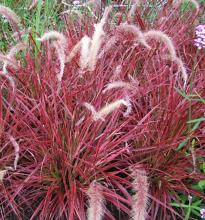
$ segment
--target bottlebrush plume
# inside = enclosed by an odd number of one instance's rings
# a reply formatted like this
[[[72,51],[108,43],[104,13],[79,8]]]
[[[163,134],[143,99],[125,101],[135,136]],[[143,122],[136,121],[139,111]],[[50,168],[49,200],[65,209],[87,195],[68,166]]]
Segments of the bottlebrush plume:
[[[55,31],[52,31],[44,33],[42,37],[41,38],[37,38],[37,40],[40,40],[38,41],[43,42],[49,40],[58,40],[60,44],[64,47],[66,46],[67,41],[65,37],[62,33]]]
[[[4,62],[5,63],[6,62],[10,64],[10,65],[16,69],[18,68],[18,67],[15,61],[12,60],[6,56],[2,54],[0,54],[0,61]]]
[[[14,11],[13,11],[9,8],[2,5],[0,5],[0,14],[4,16],[9,22],[11,26],[17,30],[18,30],[18,25],[20,24],[20,20],[19,18]]]
[[[116,36],[112,36],[112,37],[108,39],[108,41],[104,46],[102,49],[103,50],[99,53],[98,58],[99,59],[103,57],[106,52],[113,48],[113,47],[117,41],[118,40]]]
[[[81,40],[81,48],[80,63],[81,69],[85,69],[87,67],[88,63],[88,59],[90,51],[90,46],[91,40],[88,36],[84,36]]]
[[[182,77],[184,81],[184,86],[183,87],[185,88],[187,84],[188,76],[186,69],[183,62],[180,58],[176,57],[175,60],[172,61],[175,61],[177,63],[179,70],[182,74]]]
[[[132,206],[131,219],[134,220],[145,220],[147,215],[146,208],[147,210],[148,202],[148,184],[146,172],[144,169],[137,168],[133,168],[131,169],[132,173],[131,175],[133,179],[133,184],[132,182],[133,188],[133,189],[135,192],[135,193],[132,198]]]
[[[65,65],[65,54],[63,46],[57,41],[55,43],[54,41],[52,45],[54,46],[54,47],[57,53],[58,58],[60,63],[60,71],[57,75],[57,78],[58,82],[61,82],[63,77]]]
[[[65,52],[64,52],[66,45],[67,41],[64,35],[63,34],[56,31],[52,31],[44,33],[42,37],[37,39],[42,42],[43,42],[47,40],[57,40],[52,43],[53,46],[56,50],[57,54],[60,64],[60,71],[57,75],[57,78],[60,83],[61,81],[63,76],[65,65]]]
[[[89,197],[89,206],[87,212],[87,219],[90,220],[101,220],[103,218],[104,210],[104,199],[102,193],[102,188],[100,184],[95,182],[92,182],[88,190],[87,194]]]
[[[15,83],[13,78],[8,73],[3,71],[2,74],[0,71],[0,76],[2,76],[9,80],[10,83],[14,93],[15,87]],[[17,64],[7,57],[7,56],[0,54],[0,61],[3,61],[4,63],[6,62],[8,63],[13,67],[17,69],[18,68]]]
[[[9,170],[0,170],[0,184],[2,182],[4,177],[8,171]]]
[[[12,88],[13,92],[15,92],[15,87],[16,89],[14,79],[8,74],[1,73],[3,74],[1,74],[0,72],[0,77],[2,75],[4,77],[9,80],[9,82]]]
[[[89,103],[85,102],[84,105],[88,110],[90,110],[94,120],[97,121],[99,119],[103,120],[102,121],[106,120],[104,118],[100,116],[94,107],[94,106]]]
[[[132,33],[136,38],[137,41],[146,47],[146,48],[150,49],[152,48],[148,45],[144,36],[140,29],[136,26],[135,25],[131,25],[127,23],[125,23],[121,24],[118,28],[119,30]]]
[[[182,60],[180,59],[182,58],[176,57],[166,56],[163,58],[166,58],[172,61],[173,62],[175,62],[178,66],[178,72],[181,72],[182,78],[184,82],[183,88],[185,88],[187,84],[188,76],[186,68]]]
[[[80,49],[81,49],[82,42],[82,38],[78,43],[76,43],[74,47],[72,49],[68,56],[66,58],[65,63],[71,62],[72,60]]]
[[[147,40],[151,38],[164,43],[167,47],[169,51],[169,54],[172,60],[174,60],[176,57],[176,51],[173,43],[171,39],[168,35],[161,31],[155,30],[151,30],[149,31],[144,33],[145,40]]]
[[[106,6],[104,14],[100,22],[96,24],[95,25],[95,30],[92,39],[90,51],[89,62],[89,68],[92,72],[94,70],[96,65],[98,53],[101,46],[102,40],[102,36],[103,38],[104,32],[103,27],[108,17],[109,13],[111,10],[111,6],[107,7]]]
[[[127,117],[131,111],[131,104],[129,100],[129,99],[120,99],[118,100],[113,102],[106,105],[97,112],[94,107],[90,104],[88,103],[84,103],[84,105],[87,109],[91,111],[93,118],[94,121],[96,121],[100,119],[104,121],[106,116],[118,108],[123,105],[127,107],[127,110],[123,114],[124,117]]]
[[[15,56],[20,50],[24,50],[24,49],[28,48],[28,45],[24,43],[18,43],[18,44],[11,48],[7,55],[5,56],[10,60],[15,60]],[[4,63],[3,67],[3,71],[6,75],[7,72],[7,69],[6,69],[10,62],[9,62],[5,60]]]
[[[103,91],[103,94],[112,89],[121,88],[131,89],[132,88],[131,84],[127,83],[128,82],[119,81],[116,81],[112,82],[106,85],[106,87]]]
[[[29,34],[29,32],[30,34],[32,29],[30,26],[29,28],[21,30],[22,31],[14,32],[12,36],[12,37],[16,39],[18,42],[19,38],[19,33],[20,35],[20,36],[24,36]]]
[[[14,168],[14,170],[16,170],[18,161],[19,159],[19,152],[20,148],[18,143],[16,141],[13,136],[10,136],[9,138],[14,148],[15,154],[14,166],[13,164]]]

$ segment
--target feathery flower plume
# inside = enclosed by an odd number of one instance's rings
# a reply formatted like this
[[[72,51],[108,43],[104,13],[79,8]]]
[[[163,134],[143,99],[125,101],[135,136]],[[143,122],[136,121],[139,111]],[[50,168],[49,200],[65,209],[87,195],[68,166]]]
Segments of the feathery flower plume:
[[[43,42],[49,40],[55,40],[59,41],[59,42],[64,48],[66,45],[67,41],[65,37],[62,33],[55,31],[52,31],[44,33],[42,37],[41,38],[37,38],[37,40],[40,40],[38,41]]]
[[[1,75],[7,79],[8,79],[13,91],[14,94],[15,90],[15,84],[14,79],[8,74],[3,74],[5,73],[1,74],[0,75]]]
[[[58,75],[57,73],[57,78],[60,83],[61,81],[63,76],[65,64],[65,52],[64,52],[67,42],[67,41],[64,35],[63,34],[56,31],[52,31],[44,33],[42,37],[37,39],[42,42],[43,42],[47,40],[57,40],[52,43],[57,52],[58,57],[60,64],[60,71]]]
[[[88,103],[84,103],[84,105],[87,109],[91,111],[93,118],[94,121],[100,120],[99,119],[104,121],[106,116],[112,112],[116,109],[122,106],[123,105],[127,107],[127,110],[123,114],[124,117],[127,117],[131,110],[131,104],[129,100],[129,99],[120,99],[118,100],[113,102],[106,105],[97,112],[94,107],[90,104]]]
[[[104,198],[103,198],[101,185],[95,182],[92,182],[88,190],[87,194],[89,197],[89,206],[87,212],[87,219],[90,220],[101,220],[103,218],[104,210]]]
[[[132,87],[129,83],[121,81],[116,81],[109,83],[105,86],[107,87],[101,92],[104,94],[108,91],[112,89],[113,89],[121,88],[132,89]]]
[[[15,60],[15,57],[16,53],[17,53],[21,50],[23,50],[29,47],[28,46],[28,45],[24,43],[18,43],[18,44],[11,48],[9,52],[6,56],[9,60]],[[6,61],[4,61],[3,70],[3,71],[6,75],[7,72],[7,69],[6,69],[10,62]]]
[[[101,46],[102,40],[102,36],[103,38],[104,32],[103,27],[107,19],[112,7],[110,6],[105,8],[104,14],[100,22],[96,24],[95,25],[95,31],[93,35],[91,44],[90,53],[88,64],[89,64],[89,68],[92,72],[94,70],[96,65],[98,53]]]
[[[178,67],[178,72],[181,72],[184,83],[183,89],[184,88],[185,88],[187,84],[188,76],[187,71],[182,60],[180,59],[182,58],[176,57],[171,57],[169,54],[168,56],[164,56],[165,60],[166,59],[172,60],[171,61],[176,63]]]
[[[116,66],[116,67],[111,78],[111,81],[116,81],[114,80],[119,79],[119,76],[122,71],[122,65],[120,65]]]
[[[17,69],[18,68],[17,64],[7,57],[7,56],[0,54],[0,61],[3,61],[4,63],[6,62],[10,64],[12,66]],[[13,93],[15,90],[15,83],[13,79],[10,75],[10,74],[7,73],[7,71],[5,72],[0,73],[0,75],[1,75],[7,79],[8,79],[13,89]]]
[[[14,168],[14,170],[16,170],[18,161],[19,159],[19,149],[20,151],[19,145],[16,141],[11,135],[9,138],[14,148],[15,152]]]
[[[60,83],[62,81],[63,73],[64,75],[65,61],[65,55],[63,46],[58,42],[60,41],[56,41],[52,43],[52,44],[55,49],[57,53],[58,58],[60,63],[60,71],[57,75],[57,79]]]
[[[18,31],[18,25],[20,24],[20,20],[18,16],[9,8],[2,5],[0,5],[0,14],[4,16],[9,22],[12,27],[17,31]]]
[[[133,179],[133,183],[132,183],[135,193],[132,198],[132,208],[131,219],[134,220],[145,220],[147,215],[146,208],[147,210],[148,202],[148,183],[147,179],[146,172],[144,169],[136,168],[131,168],[132,173],[131,175]]]
[[[72,49],[68,56],[67,55],[65,63],[71,62],[72,60],[80,49],[81,48],[82,40],[82,38]]]
[[[2,182],[4,177],[8,171],[9,170],[0,170],[0,184]]]
[[[132,106],[130,100],[131,99],[127,96],[125,99],[127,109],[126,110],[123,114],[124,117],[128,117],[132,110]]]
[[[18,67],[17,63],[6,56],[2,54],[0,54],[0,61],[1,61],[5,63],[6,62],[10,64],[13,68],[18,69]]]
[[[90,112],[91,110],[91,113],[93,117],[93,118],[96,122],[98,119],[102,119],[100,120],[104,121],[106,120],[102,117],[100,117],[100,116],[96,110],[94,106],[89,103],[85,102],[84,105]]]
[[[99,59],[103,57],[105,53],[111,49],[112,47],[113,49],[113,46],[117,41],[118,40],[116,36],[112,36],[109,40],[108,38],[108,41],[105,45],[100,53],[99,52],[98,59]]]
[[[19,33],[20,35],[20,36],[24,36],[29,34],[31,32],[32,28],[30,27],[27,29],[25,29],[18,32],[13,32],[15,33],[11,36],[17,40],[19,40]]]
[[[176,51],[174,45],[172,41],[168,35],[161,31],[155,30],[151,30],[149,31],[144,33],[144,36],[146,40],[152,38],[150,39],[155,39],[160,42],[163,42],[167,47],[172,60],[175,60],[176,56]]]
[[[188,0],[191,4],[192,2],[192,5],[196,8],[197,14],[198,14],[200,7],[199,3],[195,0]],[[173,6],[178,8],[180,6],[184,0],[174,0],[173,2]]]
[[[183,62],[180,58],[176,57],[173,61],[177,63],[179,70],[180,72],[181,70],[183,81],[184,79],[184,86],[183,87],[185,88],[187,84],[188,76],[186,69]]]
[[[128,24],[126,23],[124,23],[120,25],[119,24],[118,29],[119,29],[123,31],[133,33],[136,39],[136,40],[146,47],[146,48],[151,49],[151,48],[147,43],[145,38],[143,34],[139,28],[137,26]]]
[[[81,40],[81,48],[80,63],[81,69],[85,69],[87,67],[88,63],[88,59],[90,50],[90,46],[91,40],[88,36],[84,36]]]

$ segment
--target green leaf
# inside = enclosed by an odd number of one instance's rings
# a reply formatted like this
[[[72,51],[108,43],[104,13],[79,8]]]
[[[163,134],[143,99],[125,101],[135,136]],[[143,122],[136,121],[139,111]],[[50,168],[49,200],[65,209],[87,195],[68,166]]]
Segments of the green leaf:
[[[202,180],[198,182],[199,187],[203,190],[204,188],[205,190],[205,180]]]
[[[194,119],[187,122],[188,123],[195,123],[205,121],[205,117],[201,117],[203,118]]]
[[[190,101],[191,101],[190,97],[184,92],[179,89],[175,87],[175,89],[181,96]]]
[[[177,151],[180,151],[187,143],[189,139],[188,138],[186,139],[179,144],[177,148]]]

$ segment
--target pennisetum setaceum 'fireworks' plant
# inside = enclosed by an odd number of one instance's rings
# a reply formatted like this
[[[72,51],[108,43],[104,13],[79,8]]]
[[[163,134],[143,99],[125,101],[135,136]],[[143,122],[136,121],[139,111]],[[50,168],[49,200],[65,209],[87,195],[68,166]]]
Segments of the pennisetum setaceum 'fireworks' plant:
[[[21,40],[20,20],[14,12],[0,4],[0,12],[10,23],[13,30],[19,34],[19,42],[10,49],[7,54],[0,54],[0,60],[3,64],[0,73],[0,219],[67,219],[72,220],[129,219],[138,220],[183,219],[183,209],[174,209],[170,206],[171,201],[177,201],[179,192],[189,195],[193,194],[205,199],[204,195],[192,188],[191,184],[204,178],[199,166],[205,156],[203,122],[196,128],[190,128],[187,123],[191,112],[192,119],[203,117],[205,105],[197,100],[190,102],[179,93],[189,94],[190,90],[204,98],[205,69],[203,49],[197,52],[197,46],[203,47],[203,40],[195,40],[195,26],[199,24],[201,6],[195,1],[191,1],[195,7],[182,15],[179,9],[181,1],[169,1],[158,11],[158,15],[152,23],[145,19],[149,14],[149,8],[144,10],[138,0],[127,15],[124,11],[116,16],[112,14],[112,6],[106,7],[100,18],[85,16],[81,23],[71,19],[66,20],[66,31],[60,33],[53,29],[34,40],[31,33],[28,43]],[[197,139],[195,147],[191,150],[190,142]],[[41,43],[40,52],[36,47],[35,40]],[[24,50],[23,56],[16,56],[20,50]],[[197,53],[197,62],[194,64],[194,58]],[[198,25],[198,32],[202,31]]]

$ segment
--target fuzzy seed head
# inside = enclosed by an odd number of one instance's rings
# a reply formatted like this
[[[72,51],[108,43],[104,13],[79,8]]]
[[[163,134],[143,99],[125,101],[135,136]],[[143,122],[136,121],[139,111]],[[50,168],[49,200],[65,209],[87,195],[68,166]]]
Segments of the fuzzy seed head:
[[[100,120],[104,121],[106,116],[123,105],[127,107],[126,113],[125,111],[123,114],[123,116],[126,117],[130,114],[131,110],[131,104],[129,100],[129,98],[125,98],[127,99],[120,99],[114,102],[110,103],[106,105],[97,112],[95,108],[89,103],[84,103],[84,105],[87,109],[91,111],[93,118],[94,121]]]
[[[144,33],[145,40],[149,39],[152,38],[150,39],[155,39],[160,42],[163,42],[167,47],[169,51],[169,53],[172,59],[174,60],[176,57],[176,51],[173,43],[171,39],[168,35],[161,31],[155,30],[151,30],[149,31]]]
[[[65,65],[65,54],[63,46],[58,42],[60,41],[55,41],[57,42],[53,42],[53,44],[52,44],[56,51],[58,59],[60,63],[60,71],[57,75],[57,78],[58,82],[61,82],[63,77]]]
[[[89,60],[89,68],[92,72],[94,70],[97,62],[98,53],[100,49],[102,42],[102,37],[103,37],[105,33],[104,32],[103,27],[107,19],[108,15],[111,10],[111,7],[106,7],[105,10],[104,14],[100,22],[96,24],[95,25],[95,31],[93,35],[91,44]]]
[[[89,197],[89,206],[87,212],[87,219],[90,220],[101,220],[103,219],[104,209],[104,199],[102,193],[102,189],[100,184],[94,182],[92,183],[91,183],[89,188],[87,194]]]
[[[106,87],[103,91],[103,95],[104,94],[108,91],[114,89],[123,88],[127,89],[131,89],[132,87],[129,83],[121,81],[115,81],[113,82],[112,82],[106,85]]]
[[[14,11],[13,11],[9,8],[2,5],[0,5],[0,14],[4,16],[9,22],[11,26],[17,30],[18,30],[18,27],[20,23],[20,19],[19,18]]]
[[[177,63],[179,70],[182,74],[182,77],[184,81],[184,86],[183,87],[185,88],[187,84],[188,76],[186,69],[183,62],[180,58],[176,57],[174,61]]]
[[[43,42],[49,40],[55,40],[59,41],[59,42],[64,48],[66,45],[67,41],[65,37],[62,33],[56,31],[52,31],[44,33],[42,37],[37,39],[41,42]]]
[[[125,118],[130,112],[130,102],[128,100],[120,99],[116,101],[108,104],[103,107],[103,108],[99,110],[98,115],[94,116],[94,120],[98,120],[99,118],[97,117],[103,118],[107,116],[109,114],[123,105],[127,107],[127,111],[123,114]]]
[[[90,50],[90,46],[91,40],[88,36],[84,36],[81,40],[81,48],[80,63],[81,69],[85,69],[87,67],[88,63],[88,59]]]
[[[0,170],[0,183],[3,182],[3,179],[6,174],[8,171],[9,170]]]
[[[150,49],[152,48],[147,44],[147,43],[145,38],[143,34],[139,28],[137,26],[128,24],[126,23],[121,24],[118,28],[118,29],[129,33],[129,32],[133,34],[135,36],[136,40],[137,41],[147,48]]]
[[[99,59],[103,57],[106,52],[113,48],[113,47],[117,41],[118,40],[116,36],[112,36],[109,40],[108,38],[108,41],[105,45],[100,53],[99,52],[98,59]]]
[[[135,192],[135,193],[132,198],[132,208],[131,219],[134,220],[145,220],[147,215],[147,212],[146,212],[148,204],[148,184],[146,172],[145,170],[137,168],[138,169],[133,168],[132,171],[132,175],[133,181],[132,186],[133,184],[133,189]]]
[[[7,55],[5,56],[10,60],[14,60],[15,63],[15,55],[20,51],[28,48],[28,45],[24,43],[18,43],[18,44],[11,48]],[[6,67],[7,69],[7,67],[10,63],[8,61],[4,61],[3,70],[3,71],[6,75],[7,71]]]
[[[14,170],[16,170],[18,161],[19,159],[19,152],[20,148],[18,143],[16,141],[11,135],[9,138],[14,148],[15,154],[14,166]]]
[[[18,69],[18,67],[15,61],[14,61],[10,59],[6,56],[2,54],[0,54],[0,61],[4,62],[5,63],[6,62],[13,67],[13,68]]]
[[[82,42],[82,38],[72,49],[68,56],[66,57],[66,61],[65,62],[67,63],[72,61],[72,60],[76,55],[81,48]]]

